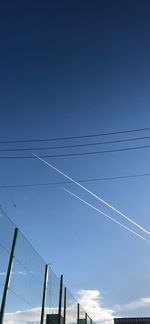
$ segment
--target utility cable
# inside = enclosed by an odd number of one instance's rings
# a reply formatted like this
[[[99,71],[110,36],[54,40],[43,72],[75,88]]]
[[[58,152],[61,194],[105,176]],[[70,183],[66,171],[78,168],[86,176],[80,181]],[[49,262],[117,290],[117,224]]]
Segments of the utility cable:
[[[46,154],[45,155],[41,155],[42,158],[52,158],[67,157],[82,156],[95,155],[100,154],[113,153],[127,151],[137,150],[141,149],[145,149],[150,148],[150,145],[142,145],[144,146],[139,146],[124,148],[108,150],[98,151],[86,152],[78,153],[60,154],[54,154],[50,155]],[[32,159],[35,157],[31,156],[0,156],[0,159]]]
[[[150,176],[150,173],[144,173],[142,174],[124,175],[120,176],[96,178],[86,179],[82,179],[76,180],[80,183],[103,181],[116,180],[137,178],[142,177],[146,177]],[[71,183],[71,181],[63,181],[61,182],[56,182],[38,183],[24,184],[0,185],[0,188],[9,188],[26,187],[30,187],[45,186],[62,185]]]
[[[22,151],[45,150],[63,149],[72,148],[86,147],[100,145],[114,144],[119,143],[134,141],[149,139],[150,139],[150,136],[143,136],[145,137],[140,137],[124,139],[109,141],[100,142],[92,143],[80,144],[68,145],[60,146],[42,147],[35,147],[23,148],[19,148],[9,149],[11,148],[5,149],[0,149],[0,152],[17,152]]]
[[[137,132],[145,131],[149,131],[150,129],[150,127],[145,127],[147,128],[139,128],[126,130],[113,132],[108,132],[93,134],[79,135],[75,136],[61,137],[50,138],[40,139],[42,138],[37,139],[33,139],[15,140],[10,140],[0,141],[0,144],[17,143],[23,143],[36,142],[51,141],[70,140],[75,139],[88,138],[104,136],[114,135],[130,133]]]
[[[33,154],[35,157],[55,171],[63,176],[75,184],[79,187],[83,189],[83,190],[87,192],[98,200],[111,209],[130,222],[149,235],[150,235],[150,232],[127,216],[112,205],[110,204],[106,201],[88,189],[66,174],[48,162],[37,155],[33,153]]]

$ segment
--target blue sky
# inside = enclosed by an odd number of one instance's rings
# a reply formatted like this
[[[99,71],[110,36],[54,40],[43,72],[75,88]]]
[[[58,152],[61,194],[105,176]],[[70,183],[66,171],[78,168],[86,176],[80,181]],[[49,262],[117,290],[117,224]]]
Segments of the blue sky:
[[[6,1],[1,3],[0,18],[0,113],[1,141],[50,138],[82,135],[149,127],[150,111],[149,85],[150,65],[150,49],[149,40],[150,26],[149,15],[150,5],[149,1],[47,1]],[[150,246],[64,192],[59,185],[53,186],[14,188],[0,188],[0,201],[3,208],[9,216],[21,229],[46,261],[50,261],[58,274],[63,272],[67,284],[74,294],[81,290],[95,290],[101,293],[103,307],[113,309],[114,305],[126,305],[150,296],[149,272],[150,274]],[[49,158],[45,159],[75,179],[83,179],[107,177],[149,172],[150,149],[115,153],[73,157]],[[140,224],[149,229],[149,177],[92,182],[85,184],[89,189],[109,202]],[[0,185],[40,183],[62,181],[63,177],[36,159],[0,159]],[[41,143],[0,144],[0,149],[37,147],[98,142],[103,140],[136,137],[137,133],[102,138],[70,140]],[[121,218],[73,184],[67,184],[66,188],[74,192],[121,222]],[[139,145],[150,145],[148,140],[116,145],[99,146],[96,150],[109,149]],[[148,315],[147,307],[132,309],[126,306],[126,312],[130,315]],[[17,153],[8,153],[0,152],[0,156],[31,155],[33,151]],[[92,151],[92,148],[62,150],[66,153]],[[50,151],[44,150],[36,154],[53,153],[60,154],[60,150]],[[144,131],[137,136],[148,136],[150,132]],[[118,308],[118,313],[124,315],[124,311]]]

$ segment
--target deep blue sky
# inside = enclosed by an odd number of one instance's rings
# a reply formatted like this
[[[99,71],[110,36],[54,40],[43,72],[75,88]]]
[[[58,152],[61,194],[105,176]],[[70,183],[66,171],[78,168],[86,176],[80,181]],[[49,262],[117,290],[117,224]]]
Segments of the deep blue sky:
[[[0,119],[1,141],[72,136],[146,127],[150,127],[150,45],[149,41],[150,33],[150,1],[144,1],[12,1],[1,2],[0,20]],[[59,186],[51,187],[0,189],[0,200],[3,208],[13,220],[22,230],[46,260],[50,260],[58,272],[63,272],[69,287],[75,292],[80,289],[97,289],[102,291],[104,306],[111,307],[116,304],[127,303],[150,295],[149,272],[150,274],[149,246],[94,212],[63,192]],[[47,160],[77,179],[149,172],[150,149],[136,151],[83,157],[48,159]],[[88,183],[88,187],[126,213],[133,219],[149,228],[149,184],[150,178],[144,178]],[[65,180],[37,160],[0,160],[0,185],[47,182]],[[1,148],[30,147],[36,146],[32,144],[9,145],[1,144]],[[85,195],[72,185],[66,186],[91,201],[89,196]],[[148,145],[150,141],[146,140],[132,145]],[[47,147],[57,142],[40,144]],[[91,200],[95,205],[99,206],[96,200]],[[147,131],[140,135],[150,135]],[[73,143],[81,143],[80,139]],[[13,207],[13,201],[18,207]],[[31,156],[31,151],[26,154]]]

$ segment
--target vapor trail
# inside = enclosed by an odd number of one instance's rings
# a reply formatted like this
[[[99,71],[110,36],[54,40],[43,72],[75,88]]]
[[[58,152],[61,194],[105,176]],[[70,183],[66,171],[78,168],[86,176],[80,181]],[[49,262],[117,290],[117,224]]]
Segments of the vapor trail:
[[[109,219],[122,227],[136,236],[141,239],[149,243],[149,240],[148,240],[134,231],[129,228],[116,220],[112,217],[108,215],[99,209],[95,207],[91,204],[81,198],[75,194],[63,187],[62,188],[63,190],[68,193],[74,197],[78,199],[85,204],[95,210],[103,215]]]
[[[64,176],[64,177],[68,179],[75,184],[90,194],[103,203],[110,208],[116,212],[124,218],[136,226],[144,232],[150,235],[150,232],[148,231],[144,228],[138,224],[130,218],[128,217],[123,213],[108,203],[100,197],[95,194],[75,180],[63,172],[58,169],[48,162],[34,153],[31,154],[33,155],[47,165],[56,171],[60,174]]]

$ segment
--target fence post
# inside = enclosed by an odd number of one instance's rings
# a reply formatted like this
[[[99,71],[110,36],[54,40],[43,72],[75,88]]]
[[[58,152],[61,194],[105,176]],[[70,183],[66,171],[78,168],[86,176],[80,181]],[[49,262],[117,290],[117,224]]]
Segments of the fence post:
[[[65,324],[66,322],[66,288],[65,286],[64,293],[64,318],[63,323]]]
[[[81,304],[77,303],[77,324],[81,323],[80,322],[80,305]]]
[[[61,311],[62,299],[62,295],[63,281],[63,275],[61,275],[60,280],[60,285],[59,298],[59,302],[58,317],[58,324],[61,324]]]
[[[12,244],[11,249],[9,260],[7,272],[5,282],[4,289],[3,293],[1,306],[0,313],[0,324],[4,323],[3,322],[4,313],[6,301],[9,285],[11,277],[13,265],[14,258],[14,254],[15,250],[17,237],[18,233],[18,228],[15,228]]]
[[[45,269],[44,281],[43,290],[42,305],[41,313],[41,317],[40,324],[43,324],[44,318],[44,311],[45,307],[46,293],[47,289],[48,275],[49,266],[50,265],[46,264]]]
[[[85,324],[87,324],[87,313],[85,313]]]

